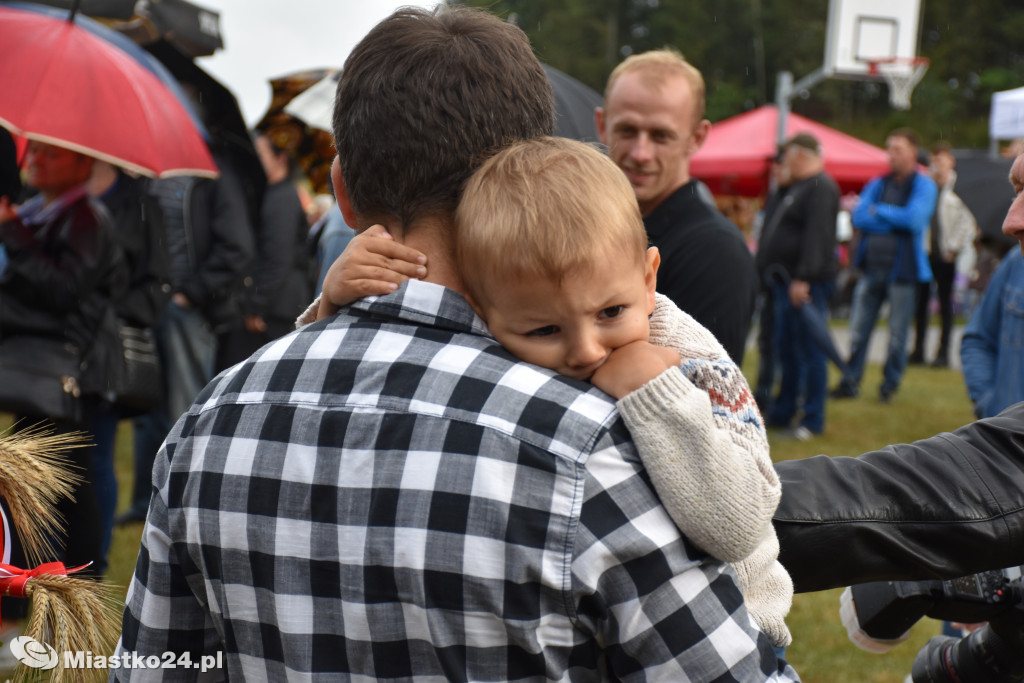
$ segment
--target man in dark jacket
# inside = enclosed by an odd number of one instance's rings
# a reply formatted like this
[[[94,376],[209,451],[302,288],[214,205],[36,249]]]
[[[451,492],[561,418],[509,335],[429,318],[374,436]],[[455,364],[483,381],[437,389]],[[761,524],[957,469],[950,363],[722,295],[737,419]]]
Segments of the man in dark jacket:
[[[144,520],[150,497],[153,458],[174,421],[185,411],[202,388],[213,378],[217,346],[217,333],[242,318],[238,295],[254,250],[252,224],[241,183],[230,161],[213,150],[221,175],[215,180],[183,177],[159,180],[152,186],[162,208],[170,261],[172,297],[156,330],[164,373],[165,405],[135,420],[135,458],[134,485],[131,506],[115,520],[120,524]]]
[[[244,318],[218,337],[217,371],[244,360],[266,343],[295,330],[295,320],[305,309],[312,294],[309,251],[307,247],[308,222],[295,185],[291,178],[291,163],[288,151],[279,147],[266,135],[259,135],[253,142],[267,177],[267,184],[256,229],[255,256],[246,278],[242,301]]]
[[[834,181],[825,174],[821,148],[817,139],[808,133],[800,133],[785,143],[783,160],[792,183],[765,227],[757,260],[760,267],[772,280],[776,348],[782,373],[779,391],[767,416],[769,426],[789,429],[796,414],[799,396],[803,395],[803,416],[792,431],[794,437],[804,440],[824,431],[827,366],[827,356],[817,343],[801,310],[802,306],[812,306],[825,318],[836,275],[836,222],[839,206],[839,191]]]

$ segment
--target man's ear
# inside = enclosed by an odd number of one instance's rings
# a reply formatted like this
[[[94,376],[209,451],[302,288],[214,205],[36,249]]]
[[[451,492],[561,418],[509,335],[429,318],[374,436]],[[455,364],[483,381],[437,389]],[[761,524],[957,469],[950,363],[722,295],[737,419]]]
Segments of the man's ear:
[[[336,156],[331,167],[331,180],[336,200],[346,224],[354,229],[358,225],[352,205],[347,195],[347,190],[344,184],[338,157]]]
[[[657,247],[649,247],[645,255],[645,284],[647,292],[648,315],[653,314],[655,307],[655,298],[657,279],[657,272],[661,262],[660,253]]]
[[[692,156],[698,152],[705,142],[711,127],[711,121],[704,119],[699,122],[695,128],[690,147],[689,157]]]
[[[607,139],[605,113],[603,107],[595,107],[595,125],[599,140],[606,145],[608,144]]]

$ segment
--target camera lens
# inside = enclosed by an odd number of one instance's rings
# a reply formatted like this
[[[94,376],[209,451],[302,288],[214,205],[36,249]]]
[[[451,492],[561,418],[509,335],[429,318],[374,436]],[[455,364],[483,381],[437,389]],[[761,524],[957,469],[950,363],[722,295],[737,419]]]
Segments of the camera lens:
[[[935,637],[916,655],[912,669],[912,680],[916,683],[1019,683],[1024,680],[1024,661],[1019,650],[1020,626],[1014,625],[1006,629],[1008,638],[1004,637],[989,623],[962,639],[940,636]]]

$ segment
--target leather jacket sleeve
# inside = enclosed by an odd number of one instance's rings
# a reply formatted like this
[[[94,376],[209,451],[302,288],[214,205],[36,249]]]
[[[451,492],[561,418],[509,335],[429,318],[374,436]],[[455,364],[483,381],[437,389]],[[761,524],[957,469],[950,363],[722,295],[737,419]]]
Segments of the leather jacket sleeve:
[[[821,455],[806,459],[781,462],[774,465],[782,483],[782,499],[773,520],[781,546],[780,561],[792,575],[797,593],[881,580],[918,580],[951,578],[982,571],[1024,564],[1024,402],[1011,406],[996,417],[979,420],[950,433],[945,433],[911,444],[894,445],[853,458]]]

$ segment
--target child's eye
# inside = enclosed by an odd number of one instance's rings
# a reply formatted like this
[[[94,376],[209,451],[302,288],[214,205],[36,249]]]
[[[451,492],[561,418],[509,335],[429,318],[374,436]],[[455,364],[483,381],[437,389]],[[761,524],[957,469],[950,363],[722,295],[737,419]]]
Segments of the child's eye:
[[[613,318],[617,317],[624,311],[625,307],[624,305],[617,305],[606,308],[601,311],[601,317],[606,318]]]
[[[553,325],[549,325],[542,327],[538,328],[527,333],[527,336],[534,336],[538,337],[549,336],[555,334],[558,330],[557,326]]]

